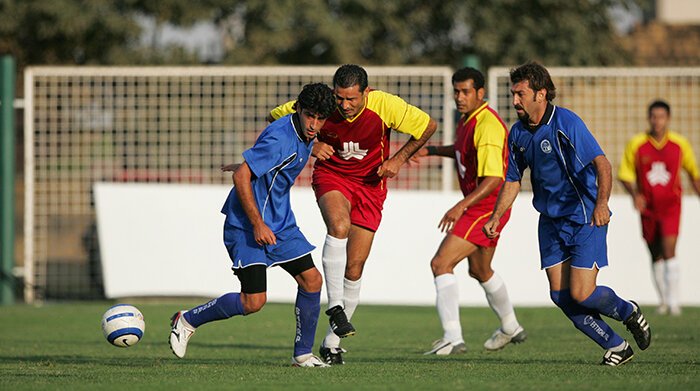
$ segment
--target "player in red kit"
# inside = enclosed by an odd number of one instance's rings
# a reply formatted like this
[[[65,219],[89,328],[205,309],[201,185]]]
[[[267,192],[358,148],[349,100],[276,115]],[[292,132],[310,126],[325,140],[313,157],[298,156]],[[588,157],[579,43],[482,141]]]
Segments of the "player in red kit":
[[[489,239],[482,231],[482,227],[491,215],[507,170],[508,130],[502,120],[484,99],[485,92],[483,74],[474,68],[463,68],[454,73],[452,80],[455,104],[462,115],[458,124],[455,143],[451,145],[424,147],[417,153],[418,157],[436,155],[455,159],[459,182],[464,198],[444,214],[438,225],[441,230],[447,233],[431,262],[431,266],[435,280],[437,308],[444,332],[443,337],[434,342],[432,348],[426,354],[448,355],[466,352],[459,316],[459,303],[457,278],[454,274],[454,267],[464,259],[468,259],[470,276],[477,280],[484,290],[488,303],[500,320],[501,325],[483,345],[488,350],[498,350],[510,343],[517,343],[526,340],[526,333],[517,320],[503,279],[490,267],[499,237]],[[504,227],[510,216],[510,209],[500,218],[500,230]]]
[[[682,168],[688,173],[695,191],[700,195],[700,175],[693,152],[687,139],[667,128],[670,118],[670,107],[665,101],[655,101],[649,106],[648,115],[650,130],[635,136],[628,142],[618,173],[618,177],[628,193],[633,197],[634,205],[641,215],[643,236],[646,242],[652,258],[653,277],[660,299],[659,313],[679,315],[681,311],[679,301],[679,265],[675,255],[680,221],[682,192],[680,175]]]
[[[342,355],[346,351],[340,347],[340,338],[355,334],[355,329],[349,321],[358,305],[362,272],[382,217],[383,204],[387,194],[386,179],[397,175],[401,167],[435,132],[437,124],[428,114],[395,95],[369,88],[366,70],[357,65],[347,64],[338,68],[333,78],[333,86],[338,108],[327,120],[320,132],[313,153],[317,159],[314,165],[312,184],[327,230],[322,256],[329,308],[326,313],[329,317],[330,328],[319,351],[322,358],[331,365],[344,363]],[[412,136],[394,155],[390,156],[389,144],[391,129]],[[269,117],[276,119],[292,111],[292,101],[273,109]]]

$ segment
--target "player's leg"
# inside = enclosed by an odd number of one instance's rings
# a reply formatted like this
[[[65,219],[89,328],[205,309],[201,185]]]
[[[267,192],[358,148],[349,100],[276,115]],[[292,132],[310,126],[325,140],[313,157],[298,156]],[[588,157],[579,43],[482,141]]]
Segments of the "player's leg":
[[[331,190],[326,192],[317,199],[327,229],[327,233],[322,254],[322,264],[325,277],[328,302],[328,308],[326,312],[330,317],[329,321],[331,324],[329,332],[339,334],[342,338],[354,334],[354,327],[350,324],[344,311],[345,306],[344,277],[347,264],[348,240],[351,228],[350,215],[351,204],[346,194],[339,190]],[[315,191],[319,192],[325,188],[318,186]]]
[[[527,338],[527,334],[518,321],[512,304],[509,297],[505,283],[498,273],[492,269],[491,264],[495,253],[496,247],[479,247],[476,251],[468,257],[469,265],[469,274],[478,281],[485,293],[489,305],[499,319],[501,325],[483,345],[488,350],[498,350],[504,347],[509,343],[518,343],[522,342]]]
[[[657,313],[662,314],[668,313],[666,273],[666,264],[664,261],[662,243],[659,224],[657,218],[653,215],[642,215],[641,220],[643,237],[647,245],[652,261],[652,274],[653,280],[659,299],[659,305],[657,308]]]
[[[424,354],[447,355],[461,353],[467,351],[463,339],[459,313],[459,295],[458,282],[454,272],[454,267],[466,257],[476,251],[477,247],[473,244],[457,236],[448,233],[443,240],[431,261],[431,268],[433,273],[436,291],[436,307],[443,330],[443,337],[433,342],[432,348]]]
[[[670,206],[660,219],[661,250],[665,265],[666,302],[672,315],[680,315],[681,311],[680,300],[679,296],[680,292],[680,267],[679,262],[675,255],[680,222],[680,204],[676,204]]]
[[[571,256],[569,281],[572,298],[581,305],[600,314],[623,322],[632,333],[639,347],[643,350],[647,348],[651,339],[651,332],[649,326],[636,303],[622,299],[609,287],[597,284],[597,277],[599,268],[607,266],[607,226],[596,227],[585,224],[576,227],[572,237],[574,242],[571,248]]]
[[[311,255],[307,254],[293,261],[279,265],[296,280],[298,286],[295,304],[296,332],[292,363],[296,366],[318,367],[327,366],[322,360],[312,354],[313,345],[320,311],[320,293],[322,285],[322,278],[320,273],[314,265]]]
[[[194,333],[197,327],[209,322],[226,319],[239,315],[245,315],[259,311],[264,305],[266,301],[266,265],[252,265],[245,268],[233,269],[241,284],[241,292],[232,292],[186,311],[179,311],[172,317],[169,341],[171,349],[176,356],[180,358],[184,357],[189,339]]]

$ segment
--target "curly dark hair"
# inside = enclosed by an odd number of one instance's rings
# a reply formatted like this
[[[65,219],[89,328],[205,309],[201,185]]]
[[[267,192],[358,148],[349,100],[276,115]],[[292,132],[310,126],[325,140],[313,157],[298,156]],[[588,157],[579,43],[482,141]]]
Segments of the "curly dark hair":
[[[358,84],[360,91],[364,91],[368,86],[368,75],[364,68],[358,65],[352,64],[346,64],[339,67],[336,71],[333,78],[333,87],[348,88]]]
[[[556,96],[556,89],[549,73],[545,67],[537,62],[531,61],[510,70],[510,79],[513,85],[525,80],[529,81],[529,87],[534,91],[538,91],[542,89],[546,89],[546,100],[552,102]]]
[[[468,80],[472,80],[474,89],[478,91],[479,89],[484,88],[485,84],[484,77],[482,73],[478,70],[474,68],[469,67],[465,67],[458,70],[453,74],[452,79],[453,84],[457,82],[463,82]]]
[[[336,108],[337,104],[333,92],[330,87],[322,83],[312,83],[304,86],[297,99],[297,111],[299,112],[303,109],[308,110],[322,117],[327,118],[331,115]]]

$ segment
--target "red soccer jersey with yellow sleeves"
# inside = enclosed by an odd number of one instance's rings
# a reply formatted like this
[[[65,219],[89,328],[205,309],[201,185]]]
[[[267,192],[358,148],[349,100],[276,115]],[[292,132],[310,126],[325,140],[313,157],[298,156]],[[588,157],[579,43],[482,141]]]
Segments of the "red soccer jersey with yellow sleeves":
[[[695,180],[700,175],[692,149],[687,139],[679,134],[669,130],[661,141],[657,141],[647,133],[638,134],[631,139],[626,146],[618,174],[618,178],[623,181],[636,183],[639,191],[645,198],[649,209],[660,211],[679,204],[682,196],[681,179],[681,168],[685,169]]]
[[[417,140],[421,137],[430,120],[429,114],[409,104],[400,97],[378,90],[372,90],[365,97],[365,106],[359,114],[351,119],[345,118],[338,109],[328,118],[318,135],[318,140],[332,146],[335,152],[331,158],[326,160],[316,160],[314,167],[326,169],[353,181],[373,185],[379,184],[382,180],[377,174],[378,167],[390,156],[389,144],[391,129],[408,134]],[[273,109],[270,114],[275,120],[292,112],[293,101]]]
[[[508,149],[507,145],[508,131],[506,126],[496,112],[485,103],[468,116],[460,118],[456,133],[456,140],[454,145],[456,162],[460,187],[465,196],[474,191],[478,187],[480,177],[492,176],[504,179],[506,174],[508,158]],[[491,194],[479,201],[479,204],[490,204],[491,210],[495,203],[500,187],[499,185]]]

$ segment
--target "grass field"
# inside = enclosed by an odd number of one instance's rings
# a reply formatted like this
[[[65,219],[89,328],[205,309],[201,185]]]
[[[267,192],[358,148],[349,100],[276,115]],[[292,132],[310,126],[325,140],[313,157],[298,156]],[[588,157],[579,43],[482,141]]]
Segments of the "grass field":
[[[174,311],[197,303],[170,304],[135,303],[145,315],[147,328],[144,338],[138,345],[125,349],[113,347],[104,340],[100,327],[100,316],[112,303],[54,303],[38,307],[18,305],[0,308],[0,390],[109,389],[147,390],[160,389],[212,389],[359,390],[506,389],[510,390],[587,389],[681,390],[700,389],[700,344],[699,340],[700,308],[686,308],[680,318],[655,316],[651,308],[644,308],[653,330],[653,341],[648,351],[635,350],[635,357],[629,364],[616,368],[598,366],[603,351],[574,328],[556,308],[517,308],[519,319],[530,335],[526,342],[497,352],[484,352],[482,344],[496,326],[495,317],[489,308],[462,308],[461,315],[468,352],[463,355],[442,357],[421,355],[441,333],[435,309],[430,307],[361,306],[353,320],[359,334],[344,341],[346,365],[315,369],[290,367],[290,358],[294,331],[293,308],[291,304],[268,304],[261,312],[249,317],[239,317],[203,326],[192,339],[185,359],[179,360],[170,353],[167,341],[169,317]],[[316,341],[315,353],[326,325],[326,318],[322,315]],[[636,348],[622,324],[610,322]]]

